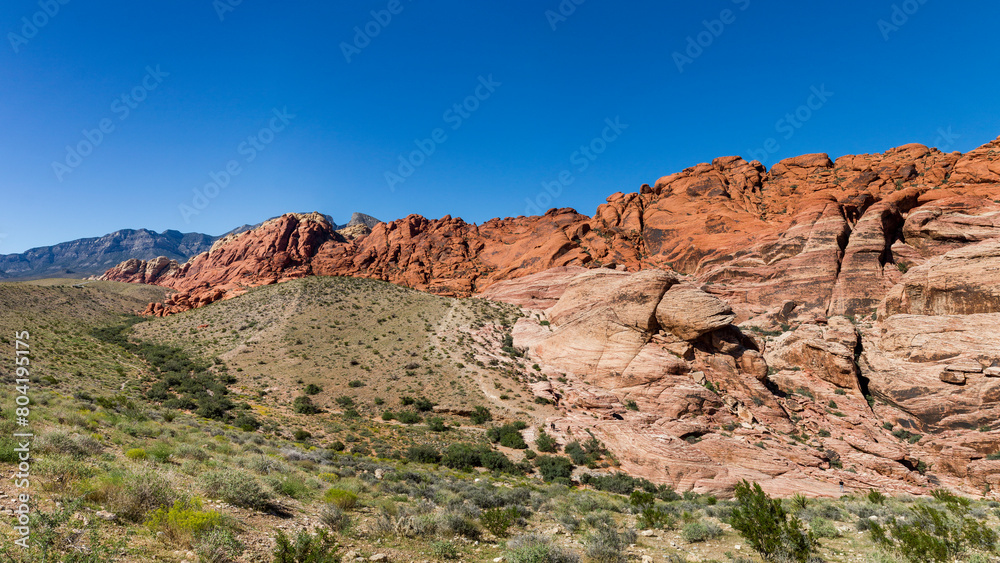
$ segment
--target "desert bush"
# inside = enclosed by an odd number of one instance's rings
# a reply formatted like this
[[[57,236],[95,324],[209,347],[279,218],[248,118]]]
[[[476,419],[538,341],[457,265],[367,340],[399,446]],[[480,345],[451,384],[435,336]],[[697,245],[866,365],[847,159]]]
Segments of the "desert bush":
[[[335,488],[332,488],[327,490],[324,496],[324,501],[332,504],[343,510],[350,510],[356,506],[358,501],[358,495],[355,493],[347,490]]]
[[[663,500],[672,501],[680,498],[672,488],[666,485],[657,486],[645,478],[635,478],[620,472],[610,475],[595,475],[585,474],[581,476],[581,483],[592,487],[598,490],[620,494],[627,495],[638,489],[647,492],[653,493]]]
[[[293,542],[284,533],[279,531],[276,537],[276,545],[272,561],[274,563],[338,563],[340,558],[336,556],[337,544],[336,540],[324,530],[320,530],[317,534],[313,535],[306,531],[300,531]]]
[[[431,544],[431,552],[437,559],[444,560],[453,560],[459,558],[459,552],[453,543],[449,541],[436,541]]]
[[[415,412],[407,410],[395,413],[395,419],[404,424],[410,425],[418,423],[422,421],[422,417]]]
[[[641,529],[675,529],[677,521],[676,517],[658,507],[652,506],[643,507],[637,518],[637,526]]]
[[[476,520],[472,515],[465,511],[457,510],[448,510],[440,514],[439,521],[440,528],[445,531],[452,534],[461,536],[471,540],[478,541],[481,535],[481,530]]]
[[[776,561],[783,559],[804,563],[810,555],[815,545],[815,541],[811,533],[804,531],[801,521],[797,517],[787,515],[779,500],[772,499],[763,492],[759,484],[751,484],[744,480],[736,485],[734,491],[737,503],[732,512],[730,524],[749,544],[756,551],[767,561]]]
[[[484,528],[498,538],[504,538],[509,536],[509,529],[519,519],[519,511],[515,508],[509,507],[507,508],[493,508],[483,511],[480,515],[480,522]]]
[[[431,431],[438,432],[443,432],[448,430],[448,427],[442,417],[432,417],[427,419],[428,427]]]
[[[581,560],[578,555],[553,544],[549,538],[535,534],[529,534],[516,537],[508,542],[505,554],[505,560],[509,563],[577,563]]]
[[[206,450],[195,445],[187,444],[180,444],[177,448],[175,453],[178,457],[182,457],[198,461],[206,461],[210,456]]]
[[[336,532],[342,532],[348,529],[351,524],[350,516],[335,504],[327,504],[320,510],[320,519],[327,527]]]
[[[997,549],[998,534],[984,523],[969,515],[969,500],[944,492],[934,491],[934,497],[944,505],[944,510],[921,502],[909,507],[904,517],[892,517],[884,525],[876,521],[869,524],[869,532],[874,542],[888,550],[899,553],[905,559],[912,562],[934,561],[942,563],[956,559],[966,560],[973,550],[994,553]]]
[[[304,499],[309,497],[311,492],[309,487],[301,477],[295,474],[288,475],[274,475],[265,477],[265,480],[275,493],[285,496],[297,499]]]
[[[527,443],[525,442],[521,433],[527,426],[524,422],[520,421],[506,424],[502,426],[490,428],[487,432],[488,439],[495,443],[500,443],[500,445],[514,449],[527,449]]]
[[[474,424],[484,424],[484,423],[492,420],[492,415],[489,410],[482,406],[476,406],[470,416],[470,421]]]
[[[841,534],[832,522],[828,519],[816,516],[809,521],[810,528],[814,536],[818,538],[833,538],[840,537]]]
[[[321,392],[322,388],[316,384],[310,383],[304,389],[304,393],[307,395],[315,395]]]
[[[203,511],[200,499],[193,498],[187,501],[177,500],[171,507],[162,507],[151,512],[146,520],[145,525],[154,532],[161,532],[171,541],[190,548],[196,538],[214,528],[218,527],[222,522],[222,516],[216,511]]]
[[[485,451],[480,454],[480,461],[483,467],[492,471],[516,475],[526,473],[531,470],[529,465],[514,463],[501,452],[497,451]]]
[[[147,452],[152,459],[159,463],[167,463],[174,452],[174,450],[168,443],[162,442],[157,442],[150,446]]]
[[[42,437],[37,445],[38,451],[49,453],[58,453],[72,456],[77,459],[82,459],[100,453],[103,449],[100,442],[89,436],[59,431],[54,431]]]
[[[264,475],[288,473],[291,470],[289,466],[276,458],[261,454],[238,459],[236,463],[256,473]]]
[[[321,412],[321,409],[314,404],[309,396],[302,395],[295,398],[293,402],[293,409],[296,413],[309,415]]]
[[[629,545],[635,542],[636,534],[634,530],[628,529],[620,531],[612,523],[598,525],[594,531],[587,536],[585,544],[587,557],[596,563],[625,563],[627,559],[626,551]]]
[[[427,444],[422,444],[409,447],[405,454],[406,459],[414,462],[423,463],[437,463],[441,461],[441,455],[434,446]]]
[[[173,504],[174,496],[173,488],[164,478],[152,471],[136,471],[113,476],[106,484],[104,495],[110,510],[122,518],[132,522],[142,522],[150,511]]]
[[[534,461],[539,471],[545,481],[550,482],[559,479],[564,479],[568,480],[572,475],[573,465],[568,459],[560,456],[550,456],[540,456]]]
[[[684,540],[689,543],[701,542],[716,538],[722,534],[721,528],[713,522],[692,521],[686,524],[682,529],[681,534]]]
[[[236,417],[232,423],[236,427],[246,432],[252,432],[260,428],[261,422],[251,415],[246,413],[242,413]]]
[[[246,472],[229,470],[217,470],[202,475],[201,482],[205,493],[212,497],[220,498],[233,505],[256,510],[263,510],[268,506],[271,500],[270,494],[263,488],[257,478]]]
[[[214,528],[200,536],[193,547],[195,552],[198,556],[199,563],[230,563],[238,558],[245,548],[234,536],[231,530],[224,528]]]
[[[129,459],[135,461],[144,461],[148,458],[148,454],[144,449],[140,448],[133,448],[125,451],[125,456]]]
[[[536,447],[539,452],[546,453],[556,453],[558,450],[558,445],[556,440],[542,430],[541,429],[535,441]]]
[[[884,503],[887,497],[879,491],[875,490],[870,490],[867,494],[865,498],[871,503],[880,505]]]

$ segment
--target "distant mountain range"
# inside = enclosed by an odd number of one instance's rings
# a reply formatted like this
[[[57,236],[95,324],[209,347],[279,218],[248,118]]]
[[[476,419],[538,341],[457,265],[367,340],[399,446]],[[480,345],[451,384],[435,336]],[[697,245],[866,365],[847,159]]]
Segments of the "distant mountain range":
[[[174,230],[167,230],[159,233],[146,229],[124,229],[99,237],[78,239],[50,246],[34,248],[18,254],[0,255],[0,279],[9,281],[48,278],[84,278],[101,274],[123,261],[130,259],[148,260],[162,256],[183,263],[193,256],[209,250],[214,242],[220,238],[256,228],[259,224],[253,225],[242,225],[218,237],[201,233],[184,233]],[[371,227],[380,222],[372,216],[354,212],[350,222],[345,225],[337,225],[329,216],[325,216],[336,229],[362,224]]]

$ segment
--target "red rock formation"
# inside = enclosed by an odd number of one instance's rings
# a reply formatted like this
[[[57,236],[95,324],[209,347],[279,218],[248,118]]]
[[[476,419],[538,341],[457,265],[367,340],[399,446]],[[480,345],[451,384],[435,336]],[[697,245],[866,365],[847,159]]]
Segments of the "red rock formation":
[[[739,479],[759,480],[773,493],[836,494],[839,479],[852,488],[920,492],[941,484],[971,492],[1000,487],[1000,462],[986,457],[1000,450],[1000,429],[991,426],[1000,414],[1000,341],[995,336],[1000,303],[1000,139],[963,156],[911,144],[879,154],[831,158],[821,153],[779,161],[771,170],[736,157],[720,158],[662,178],[632,194],[614,193],[590,218],[570,209],[552,209],[543,216],[494,219],[478,226],[450,217],[432,220],[416,216],[338,234],[321,214],[289,214],[223,240],[183,265],[164,259],[124,262],[106,273],[105,279],[163,285],[179,290],[164,303],[149,305],[146,314],[171,314],[239,294],[247,288],[310,275],[342,275],[376,278],[444,295],[481,295],[531,308],[538,314],[517,322],[514,339],[549,376],[534,392],[559,400],[564,415],[554,418],[560,440],[597,432],[629,472],[687,489],[724,492]],[[932,479],[922,473],[928,463],[934,468]]]
[[[498,282],[563,266],[673,269],[719,287],[708,290],[725,297],[737,309],[778,306],[792,300],[798,316],[869,315],[901,275],[896,264],[914,265],[968,242],[989,238],[1000,229],[1000,206],[992,201],[997,189],[995,142],[966,155],[947,154],[919,145],[908,145],[879,154],[840,157],[834,163],[823,153],[782,160],[768,172],[758,163],[735,157],[720,158],[662,178],[634,194],[612,194],[591,218],[570,209],[554,209],[542,216],[494,219],[477,226],[449,216],[434,221],[415,215],[375,226],[371,232],[336,233],[320,214],[288,214],[249,232],[219,241],[210,252],[179,266],[163,260],[122,264],[106,272],[104,279],[159,284],[179,290],[172,299],[145,312],[165,315],[240,293],[245,288],[313,274],[372,277],[444,295],[468,296]]]

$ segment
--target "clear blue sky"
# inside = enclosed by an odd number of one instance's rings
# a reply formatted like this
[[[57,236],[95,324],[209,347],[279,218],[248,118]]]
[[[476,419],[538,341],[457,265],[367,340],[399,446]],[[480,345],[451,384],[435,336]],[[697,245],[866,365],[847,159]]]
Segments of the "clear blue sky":
[[[218,15],[232,0],[106,0],[6,0],[0,9],[0,234],[0,254],[131,227],[219,233],[286,212],[320,210],[343,222],[357,209],[387,220],[417,212],[433,219],[450,214],[473,222],[525,213],[529,199],[590,214],[607,196],[718,156],[755,153],[767,165],[802,152],[865,153],[916,141],[964,152],[1000,136],[1000,95],[995,40],[1000,4],[962,1],[764,2],[760,0],[710,0],[695,2],[565,0],[559,19],[560,0],[510,0],[503,2],[388,0],[338,2],[245,0]],[[391,190],[385,172],[401,173],[399,158],[419,149],[414,140],[435,138],[434,151]],[[193,194],[231,163],[238,172],[213,198],[198,202]],[[563,173],[572,180],[552,201],[537,196]],[[95,140],[102,124],[109,130],[90,152],[84,129]],[[397,10],[383,26],[370,12]],[[241,143],[270,126],[256,142],[262,151]],[[356,38],[355,27],[367,27],[378,36]],[[627,127],[616,134],[605,122],[616,118]],[[692,49],[680,63],[690,39],[708,46]],[[65,147],[79,147],[88,154],[78,160]],[[604,152],[575,154],[583,144]],[[25,29],[23,17],[44,25]],[[810,98],[813,88],[833,95]]]

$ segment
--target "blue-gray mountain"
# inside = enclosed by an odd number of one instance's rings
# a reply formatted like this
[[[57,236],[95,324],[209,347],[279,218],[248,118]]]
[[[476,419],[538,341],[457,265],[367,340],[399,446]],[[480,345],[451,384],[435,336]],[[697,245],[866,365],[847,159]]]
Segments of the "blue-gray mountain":
[[[0,280],[20,280],[50,278],[82,278],[100,275],[117,264],[130,259],[149,260],[162,256],[181,263],[198,254],[208,251],[216,240],[225,236],[250,230],[262,224],[242,225],[218,237],[200,233],[184,233],[174,230],[169,230],[159,233],[146,229],[124,229],[99,237],[79,239],[50,246],[34,248],[19,254],[0,255]],[[375,226],[379,221],[371,216],[355,212],[347,224],[338,226],[330,216],[325,216],[336,229],[358,225]]]

